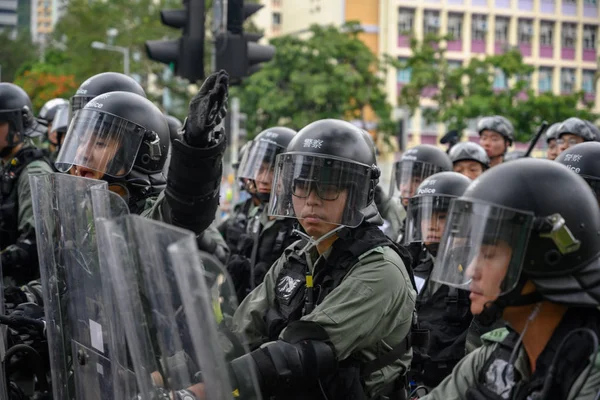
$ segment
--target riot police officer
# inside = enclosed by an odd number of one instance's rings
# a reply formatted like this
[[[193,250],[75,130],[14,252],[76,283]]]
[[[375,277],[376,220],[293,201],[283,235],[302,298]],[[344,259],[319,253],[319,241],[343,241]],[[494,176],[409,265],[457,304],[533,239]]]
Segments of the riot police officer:
[[[557,133],[557,129],[561,123],[553,123],[547,130],[545,134],[546,136],[546,142],[548,147],[547,152],[547,159],[551,160],[555,160],[559,153],[558,145],[557,140],[558,138]]]
[[[278,157],[269,208],[269,215],[297,219],[307,236],[287,249],[267,273],[262,284],[249,294],[233,316],[238,330],[246,334],[254,351],[247,357],[234,360],[231,364],[241,398],[247,385],[246,362],[256,363],[264,396],[289,399],[300,398],[320,399],[377,398],[405,391],[403,377],[411,361],[407,338],[410,331],[416,293],[413,288],[412,275],[395,246],[372,221],[380,218],[372,200],[380,173],[376,163],[374,145],[368,134],[348,122],[330,119],[317,121],[303,128],[291,141],[286,152]]]
[[[21,285],[39,277],[34,219],[31,200],[31,191],[28,175],[53,171],[42,151],[31,143],[29,137],[36,125],[30,99],[23,89],[11,83],[0,83],[0,156],[2,160],[0,202],[0,246],[2,250],[1,263],[6,284]]]
[[[477,128],[480,138],[480,144],[486,151],[490,160],[490,167],[496,166],[504,161],[504,156],[508,149],[512,144],[514,140],[514,129],[512,123],[506,118],[502,116],[496,115],[482,118],[478,123]]]
[[[52,159],[53,154],[57,152],[56,144],[50,140],[50,135],[53,130],[53,122],[57,114],[58,110],[69,107],[69,103],[68,100],[60,98],[56,98],[46,102],[41,109],[38,115],[37,121],[41,124],[40,125],[46,128],[44,134],[44,140],[39,147],[47,151],[47,156]]]
[[[564,165],[582,177],[594,192],[600,204],[600,143],[596,142],[585,142],[570,147],[561,153],[555,160]]]
[[[396,163],[392,171],[390,194],[400,198],[403,206],[408,208],[409,200],[414,194],[420,183],[429,176],[439,172],[448,171],[452,171],[452,163],[447,154],[435,146],[424,144],[407,150],[402,156],[399,162]],[[398,239],[401,243],[404,227],[402,227],[401,234]]]
[[[219,186],[222,172],[221,159],[226,146],[222,123],[226,110],[228,75],[222,71],[209,76],[192,101],[181,139],[173,141],[168,177],[164,177],[164,168],[170,145],[170,132],[166,121],[160,110],[144,97],[130,92],[111,92],[96,97],[75,114],[56,162],[57,169],[78,176],[108,181],[112,190],[118,192],[126,198],[132,212],[188,229],[199,235],[199,247],[225,261],[228,253],[226,246],[216,229],[204,234],[214,218],[218,204]],[[212,107],[218,112],[208,115]]]
[[[600,212],[596,198],[583,179],[560,163],[528,158],[511,162],[491,169],[471,184],[460,198],[454,201],[431,280],[462,289],[470,289],[471,313],[494,318],[501,316],[508,324],[507,328],[483,335],[484,345],[468,355],[456,365],[451,374],[424,399],[593,399],[600,390],[600,369],[597,362],[600,319]]]
[[[275,160],[277,156],[285,151],[296,132],[291,129],[283,127],[274,127],[265,130],[256,136],[240,165],[239,178],[248,180],[256,191],[255,195],[260,202],[258,206],[251,208],[248,212],[244,231],[230,249],[233,253],[228,263],[228,270],[232,278],[240,302],[245,298],[247,294],[262,282],[267,271],[271,266],[282,254],[287,247],[298,239],[293,233],[295,220],[291,219],[267,215],[267,209],[272,187],[275,169]]]
[[[396,197],[387,195],[381,185],[377,185],[375,189],[375,196],[374,200],[378,210],[385,223],[380,227],[384,233],[393,240],[395,240],[402,234],[403,224],[406,217],[406,211],[402,205],[400,199]]]
[[[451,200],[462,195],[472,181],[465,176],[455,172],[440,172],[429,177],[420,184],[415,195],[410,201],[406,223],[405,244],[421,250],[413,261],[413,269],[418,292],[416,306],[420,329],[429,331],[430,339],[428,345],[420,348],[414,348],[411,375],[412,380],[418,385],[424,385],[430,388],[437,386],[452,370],[454,366],[465,354],[466,335],[472,319],[468,292],[444,285],[437,285],[429,279],[434,265],[434,261],[444,230]]]
[[[562,122],[557,128],[556,132],[559,149],[560,152],[564,151],[574,145],[585,142],[598,140],[589,123],[578,118],[572,117]]]
[[[485,150],[478,144],[471,142],[462,142],[453,146],[449,151],[449,156],[453,164],[453,170],[464,175],[470,179],[474,179],[476,178],[489,168],[490,164],[489,158]]]

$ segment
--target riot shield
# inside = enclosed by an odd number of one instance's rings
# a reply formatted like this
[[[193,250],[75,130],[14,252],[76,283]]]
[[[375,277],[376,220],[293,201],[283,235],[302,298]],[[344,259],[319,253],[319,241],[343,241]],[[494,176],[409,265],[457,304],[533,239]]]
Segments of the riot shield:
[[[8,394],[6,378],[6,372],[4,367],[5,363],[5,359],[7,343],[6,344],[8,328],[4,325],[0,325],[0,399],[8,399]],[[2,284],[0,284],[0,315],[5,316],[4,295],[4,288]],[[0,276],[2,276],[2,266],[0,261]]]
[[[30,176],[41,277],[47,326],[47,334],[50,356],[53,399],[126,399],[137,393],[134,379],[127,369],[127,352],[123,351],[125,340],[120,331],[111,290],[103,285],[103,272],[100,268],[91,195],[91,187],[107,189],[106,182],[56,173]],[[118,212],[105,212],[110,215],[127,210],[115,200]],[[108,190],[97,191],[109,196]],[[111,204],[109,199],[102,204]]]
[[[211,295],[205,283],[206,275],[197,250],[194,233],[162,223],[131,215],[111,220],[102,219],[96,221],[101,251],[100,263],[112,280],[117,304],[124,327],[141,398],[154,398],[158,389],[168,392],[187,388],[202,383],[204,387],[205,398],[213,400],[230,399],[234,396],[226,362],[220,344],[217,329],[218,316],[211,303]],[[182,292],[180,282],[190,278],[194,279]]]

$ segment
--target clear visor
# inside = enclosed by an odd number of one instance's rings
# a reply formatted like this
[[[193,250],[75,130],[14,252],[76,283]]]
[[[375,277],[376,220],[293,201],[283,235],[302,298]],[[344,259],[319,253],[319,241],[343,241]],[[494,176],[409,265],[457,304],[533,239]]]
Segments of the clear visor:
[[[433,164],[417,161],[402,161],[396,163],[393,169],[390,192],[391,195],[404,199],[408,199],[412,198],[421,182],[435,173],[442,172],[442,168]]]
[[[54,119],[52,123],[52,127],[50,133],[48,134],[48,138],[51,143],[55,145],[61,145],[60,141],[64,136],[67,131],[69,123],[69,111],[68,107],[61,107],[56,113]]]
[[[452,202],[434,268],[431,277],[433,281],[475,293],[494,299],[513,290],[519,280],[534,216],[522,212],[492,205],[456,199]]]
[[[287,149],[273,142],[266,140],[261,140],[254,142],[250,150],[244,156],[244,160],[240,163],[239,178],[244,178],[254,180],[255,182],[270,186],[273,181],[276,157]]]
[[[55,164],[58,170],[66,173],[71,167],[75,166],[99,172],[114,177],[123,177],[129,173],[135,161],[140,145],[145,133],[145,129],[131,122],[109,114],[86,109],[79,112],[74,116]]]
[[[449,210],[450,202],[454,197],[446,196],[419,196],[411,198],[409,203],[406,223],[405,238],[405,244],[418,243],[431,244],[440,242],[444,231]]]
[[[84,108],[87,103],[95,97],[96,96],[88,96],[76,95],[71,98],[71,109],[73,114],[74,114],[78,111]]]
[[[368,205],[368,196],[371,185],[370,167],[365,165],[336,159],[331,157],[289,153],[285,153],[277,157],[274,180],[269,203],[269,215],[273,216],[295,218],[299,220],[303,226],[307,224],[320,225],[324,224],[341,225],[352,227],[358,226],[363,220],[362,210]]]

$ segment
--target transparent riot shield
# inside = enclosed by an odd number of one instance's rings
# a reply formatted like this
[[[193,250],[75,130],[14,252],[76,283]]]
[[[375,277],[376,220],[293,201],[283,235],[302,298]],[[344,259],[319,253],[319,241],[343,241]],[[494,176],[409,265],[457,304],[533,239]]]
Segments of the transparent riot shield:
[[[102,268],[109,272],[115,291],[115,297],[126,334],[141,398],[150,399],[156,396],[156,391],[170,392],[198,385],[204,385],[205,398],[211,400],[232,399],[234,394],[217,328],[218,314],[213,308],[211,294],[206,285],[206,275],[197,250],[194,233],[162,223],[131,215],[111,220],[97,220]],[[195,280],[183,292],[179,283],[191,277]]]
[[[0,399],[8,399],[8,394],[6,378],[6,372],[4,367],[5,363],[5,359],[7,343],[6,344],[8,327],[4,325],[0,325]],[[0,315],[5,315],[4,296],[3,286],[4,285],[0,284]],[[0,261],[0,276],[2,276],[2,266]]]
[[[53,399],[130,399],[137,391],[131,375],[127,371],[127,353],[124,349],[125,338],[119,336],[119,324],[115,310],[113,292],[103,285],[104,272],[100,270],[91,192],[92,187],[107,189],[106,182],[54,173],[30,176],[41,277],[47,326],[47,333],[51,367]],[[115,200],[116,211],[104,210],[111,216],[127,210]],[[107,190],[95,192],[102,193],[112,200]],[[102,203],[110,205],[110,199]]]

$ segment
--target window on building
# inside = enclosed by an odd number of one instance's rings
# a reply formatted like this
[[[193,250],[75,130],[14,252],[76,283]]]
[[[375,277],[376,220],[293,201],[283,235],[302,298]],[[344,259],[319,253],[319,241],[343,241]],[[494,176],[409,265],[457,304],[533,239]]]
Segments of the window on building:
[[[561,38],[561,44],[563,48],[575,48],[576,32],[576,25],[571,23],[563,23],[562,27]]]
[[[495,22],[495,42],[499,42],[504,43],[508,42],[508,33],[510,20],[506,17],[496,17]]]
[[[596,6],[597,4],[597,0],[584,0],[584,4],[587,4]]]
[[[555,22],[545,21],[541,21],[540,26],[540,45],[545,46],[553,46],[554,23]]]
[[[493,88],[496,89],[504,89],[507,87],[507,83],[506,76],[502,70],[496,68],[494,76]]]
[[[412,69],[409,67],[403,69],[399,69],[397,72],[397,83],[400,83],[405,84],[410,83]],[[397,60],[403,63],[407,61],[408,60],[400,58],[402,59]]]
[[[448,62],[448,68],[450,71],[455,70],[462,67],[463,64],[462,61],[450,60]]]
[[[520,44],[530,44],[532,40],[533,30],[533,24],[532,20],[526,19],[520,19],[518,22],[518,38]]]
[[[567,68],[561,68],[561,92],[566,94],[574,92],[575,78],[575,69]]]
[[[563,4],[576,4],[576,0],[562,0]]]
[[[552,91],[553,68],[549,67],[540,67],[539,70],[538,84],[538,88],[540,93],[544,92],[548,92]]]
[[[485,40],[486,36],[487,28],[487,16],[485,15],[473,14],[472,19],[472,40]]]
[[[584,25],[583,30],[583,48],[589,50],[595,50],[597,42],[597,31],[598,27],[594,25]]]
[[[438,34],[440,26],[440,16],[439,11],[425,10],[424,15],[424,22],[423,20],[424,28],[424,34]]]
[[[452,40],[457,41],[462,40],[463,14],[455,13],[448,13],[448,34],[452,36]]]
[[[413,28],[415,13],[414,9],[401,8],[399,9],[398,30],[398,35],[402,35],[413,32]]]
[[[583,70],[582,75],[582,90],[586,93],[595,93],[595,71],[593,70]]]
[[[525,82],[525,88],[530,88],[531,84],[532,74],[530,73],[526,74],[520,74],[516,76],[517,81],[521,81]]]
[[[281,13],[279,12],[273,12],[272,15],[272,24],[275,25],[280,25],[281,23]]]

